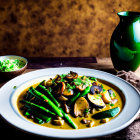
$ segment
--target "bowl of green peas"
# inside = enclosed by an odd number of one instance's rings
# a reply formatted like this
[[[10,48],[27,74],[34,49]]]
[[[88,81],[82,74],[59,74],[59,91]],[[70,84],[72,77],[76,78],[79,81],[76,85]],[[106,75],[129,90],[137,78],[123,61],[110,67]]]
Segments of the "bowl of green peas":
[[[0,56],[0,78],[1,76],[0,80],[2,81],[9,80],[23,73],[27,67],[28,62],[26,58],[20,56],[12,55],[6,55],[4,56]]]

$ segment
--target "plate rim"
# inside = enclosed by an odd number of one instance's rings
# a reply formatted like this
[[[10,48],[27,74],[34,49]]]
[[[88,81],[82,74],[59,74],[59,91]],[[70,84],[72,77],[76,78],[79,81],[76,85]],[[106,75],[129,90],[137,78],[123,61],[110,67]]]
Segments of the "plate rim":
[[[31,74],[33,73],[37,73],[44,70],[48,70],[49,71],[51,69],[55,69],[55,70],[60,69],[64,69],[65,70],[66,68],[68,72],[68,69],[74,69],[83,70],[87,70],[94,71],[98,73],[98,72],[104,74],[108,76],[108,75],[112,77],[112,76],[122,81],[128,85],[138,93],[140,99],[140,94],[138,90],[132,85],[126,81],[112,74],[99,70],[92,69],[88,68],[72,67],[58,67],[60,68],[56,67],[58,68],[49,68],[37,70],[23,74],[11,80],[4,85],[0,88],[0,91],[2,91],[2,90],[8,83],[12,82],[17,79],[23,76],[23,78],[26,74],[26,76]],[[140,111],[140,107],[138,110],[132,118],[126,123],[122,126],[118,127],[114,130],[110,131],[100,135],[86,136],[79,136],[71,137],[61,136],[57,136],[57,138],[72,138],[70,139],[79,138],[88,138],[99,137],[103,136],[108,135],[121,130],[126,127],[131,123],[132,123]],[[47,136],[49,135],[44,135],[34,132],[30,131],[26,129],[26,130],[20,127],[19,128],[19,123],[18,126],[14,124],[8,120],[3,116],[5,115],[1,113],[1,110],[0,112],[1,116],[9,123],[12,125],[13,125],[23,131],[28,132],[33,134],[37,134],[37,135],[56,138],[56,136],[51,135]],[[44,75],[37,77],[31,79],[31,78],[28,80],[23,83],[25,83],[43,76]],[[76,131],[74,130],[65,130],[61,129],[64,131]],[[86,129],[79,129],[78,131],[80,130],[85,131],[83,130],[88,130]],[[15,92],[18,88],[15,90],[12,91]],[[60,129],[55,129],[56,131]],[[53,128],[49,128],[49,129],[53,129],[54,130]],[[119,88],[117,84],[116,86]],[[1,94],[0,92],[0,96],[1,98]],[[91,129],[93,128],[89,128],[87,129]],[[54,73],[56,74],[59,72]],[[37,126],[36,123],[35,126]],[[50,75],[52,74],[47,74]],[[46,76],[45,74],[44,76]],[[107,79],[106,81],[108,81]],[[32,122],[31,124],[33,124]],[[96,75],[95,76],[96,78]]]

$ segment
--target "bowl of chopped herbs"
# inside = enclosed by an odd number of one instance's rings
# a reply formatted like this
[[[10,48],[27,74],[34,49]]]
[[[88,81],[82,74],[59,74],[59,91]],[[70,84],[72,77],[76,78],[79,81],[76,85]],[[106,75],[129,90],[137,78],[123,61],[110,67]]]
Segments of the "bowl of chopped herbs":
[[[4,56],[0,56],[0,78],[1,76],[0,80],[2,81],[11,79],[23,73],[27,67],[27,63],[28,63],[27,59],[23,57],[14,55],[8,55]]]

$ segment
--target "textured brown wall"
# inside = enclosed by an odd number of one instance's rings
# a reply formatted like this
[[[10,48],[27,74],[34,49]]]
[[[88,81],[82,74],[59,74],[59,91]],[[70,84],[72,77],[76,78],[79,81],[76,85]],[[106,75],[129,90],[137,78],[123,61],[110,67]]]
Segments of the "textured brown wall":
[[[140,0],[23,0],[0,0],[0,55],[13,54],[25,56],[81,56],[88,56],[109,57],[109,46],[111,34],[118,23],[119,19],[116,14],[117,12],[122,11],[130,10],[135,11],[140,11]]]

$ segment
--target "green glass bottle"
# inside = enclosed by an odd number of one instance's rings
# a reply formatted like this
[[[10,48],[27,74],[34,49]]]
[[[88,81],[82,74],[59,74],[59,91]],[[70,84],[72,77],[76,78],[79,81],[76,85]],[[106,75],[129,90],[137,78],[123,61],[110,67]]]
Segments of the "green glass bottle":
[[[114,31],[111,38],[110,47],[110,53],[111,57],[114,67],[116,70],[135,71],[140,65],[140,12],[136,12],[124,11],[125,12],[121,12],[117,13],[120,18],[120,22]]]

